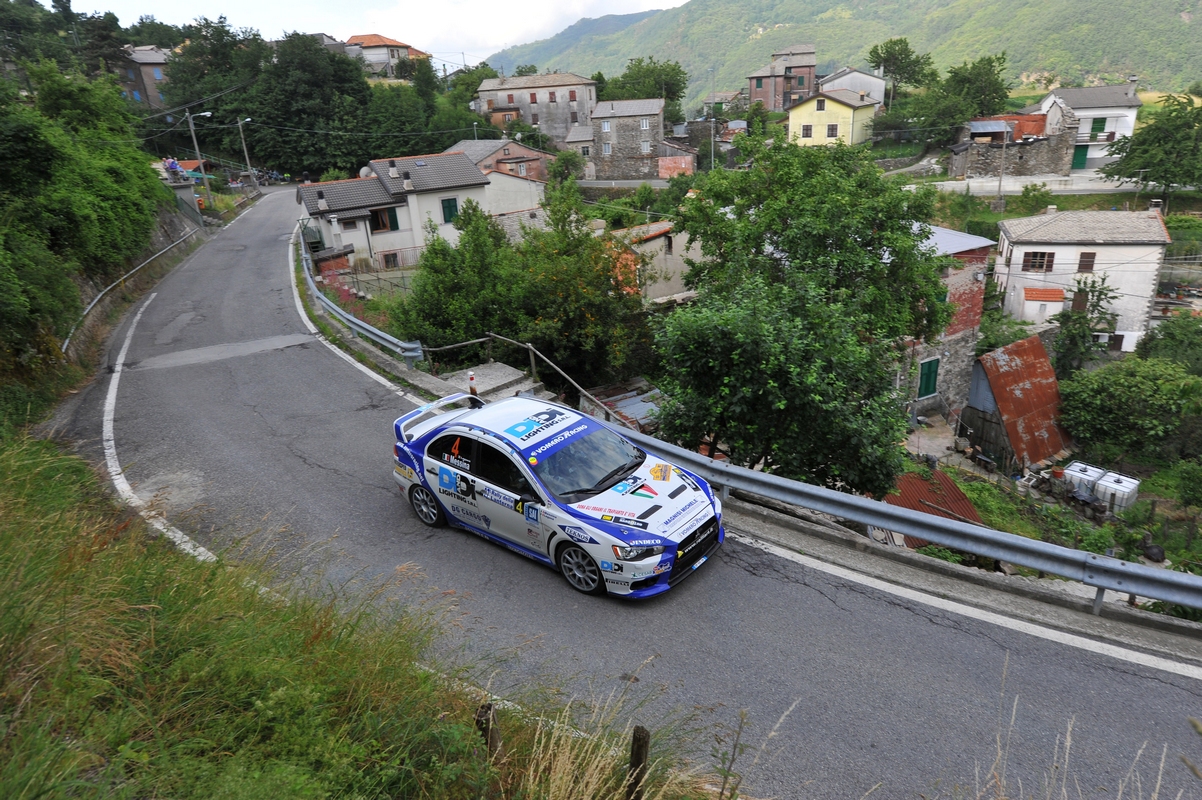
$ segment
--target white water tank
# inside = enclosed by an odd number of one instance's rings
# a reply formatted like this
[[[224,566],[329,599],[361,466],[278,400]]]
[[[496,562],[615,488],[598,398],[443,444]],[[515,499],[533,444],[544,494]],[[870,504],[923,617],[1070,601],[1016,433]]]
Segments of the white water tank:
[[[1098,480],[1107,473],[1104,469],[1078,461],[1074,461],[1065,468],[1064,478],[1074,485],[1078,489],[1092,492]]]
[[[1108,472],[1096,482],[1093,493],[1106,503],[1109,510],[1114,513],[1124,510],[1135,503],[1138,495],[1139,480],[1113,472]]]

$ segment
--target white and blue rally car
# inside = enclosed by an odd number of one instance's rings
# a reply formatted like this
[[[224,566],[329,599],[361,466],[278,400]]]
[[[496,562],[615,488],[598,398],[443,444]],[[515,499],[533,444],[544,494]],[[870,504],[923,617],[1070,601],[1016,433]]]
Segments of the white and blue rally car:
[[[704,564],[724,541],[720,502],[704,479],[636,446],[608,426],[565,406],[528,397],[517,397],[486,404],[469,395],[457,393],[396,419],[393,476],[423,523],[436,527],[450,522],[559,570],[576,591],[639,598],[662,593]],[[473,407],[450,409],[438,416],[432,412],[466,400]]]

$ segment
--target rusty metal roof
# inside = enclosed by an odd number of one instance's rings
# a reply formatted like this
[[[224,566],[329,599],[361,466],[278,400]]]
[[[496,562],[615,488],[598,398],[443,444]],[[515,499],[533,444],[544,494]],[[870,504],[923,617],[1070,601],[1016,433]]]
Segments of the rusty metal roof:
[[[1016,458],[1028,465],[1051,460],[1059,453],[1069,448],[1071,439],[1059,424],[1059,397],[1058,383],[1047,353],[1038,336],[1033,336],[981,356],[979,360],[986,374]]]
[[[929,479],[918,473],[904,473],[898,478],[896,486],[899,493],[886,495],[884,499],[888,504],[942,517],[984,525],[968,498],[948,475],[938,470],[933,470]],[[915,548],[925,546],[927,542],[916,537],[905,536],[906,547]]]

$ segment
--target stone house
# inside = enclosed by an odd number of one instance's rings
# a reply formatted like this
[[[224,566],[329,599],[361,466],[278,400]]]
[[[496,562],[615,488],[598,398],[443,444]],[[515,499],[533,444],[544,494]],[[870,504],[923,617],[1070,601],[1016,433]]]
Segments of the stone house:
[[[115,69],[122,96],[154,109],[160,109],[166,106],[160,86],[166,82],[165,71],[168,60],[169,52],[152,45],[140,46],[124,45],[124,56]]]
[[[960,141],[950,147],[949,175],[953,177],[978,178],[999,176],[1004,164],[1004,174],[1008,176],[1069,175],[1077,137],[1078,123],[1070,110],[1060,116],[1052,134],[1048,133],[1048,114],[1012,114],[969,120],[959,134]]]
[[[995,279],[1005,293],[1004,311],[1013,318],[1035,322],[1043,321],[1071,305],[1077,278],[1084,275],[1106,275],[1109,287],[1119,294],[1110,309],[1116,315],[1115,330],[1108,338],[1110,349],[1131,352],[1148,328],[1165,249],[1171,240],[1158,211],[1057,211],[1053,205],[1040,215],[1000,221],[999,261],[995,270]]]
[[[864,92],[854,92],[844,89],[819,92],[798,102],[787,109],[789,114],[788,127],[790,142],[803,146],[825,145],[840,141],[846,144],[854,145],[869,140],[871,132],[871,123],[881,102],[870,97]]]
[[[671,155],[660,153],[664,141],[663,126],[664,99],[649,99],[600,102],[592,109],[590,129],[575,129],[565,143],[567,147],[576,150],[585,158],[586,178],[601,180],[650,180],[660,177],[660,157],[679,158],[680,154],[673,147]]]
[[[748,101],[749,107],[759,102],[769,111],[782,111],[815,91],[816,50],[814,44],[800,44],[773,53],[769,63],[747,76],[748,82]]]
[[[829,91],[837,89],[847,90],[857,93],[864,92],[867,97],[879,103],[883,103],[886,97],[885,93],[886,83],[885,79],[879,75],[850,67],[846,67],[833,73],[817,77],[816,87],[818,91]]]
[[[526,177],[545,182],[548,176],[547,168],[554,158],[552,154],[507,138],[480,140],[462,140],[447,148],[444,152],[463,152],[483,171],[495,170],[499,173],[507,173],[522,177]]]
[[[429,58],[429,54],[402,42],[377,34],[353,35],[345,43],[349,55],[354,47],[359,48],[359,54],[363,60],[366,70],[371,74],[383,77],[394,77],[399,64],[405,60],[419,58]]]
[[[1059,88],[1052,91],[1040,101],[1039,111],[1048,116],[1048,133],[1058,133],[1061,117],[1075,119],[1078,123],[1071,165],[1071,169],[1094,169],[1116,159],[1108,154],[1110,143],[1133,134],[1138,110],[1143,105],[1137,94],[1137,78],[1131,76],[1125,85],[1117,85],[1077,88]]]
[[[486,79],[480,85],[472,107],[475,112],[489,119],[490,123],[504,129],[508,123],[519,119],[530,125],[537,126],[541,133],[551,137],[557,146],[562,146],[576,128],[590,126],[591,110],[595,100],[595,81],[570,73],[546,73],[539,75]]]
[[[989,256],[995,243],[990,239],[932,225],[931,232],[924,244],[934,250],[937,255],[955,258],[955,263],[944,268],[942,281],[947,290],[947,300],[955,306],[953,316],[946,329],[934,342],[910,342],[909,364],[915,367],[910,388],[913,412],[920,415],[947,414],[961,409],[968,400],[972,372],[983,307],[985,280]]]
[[[333,250],[354,258],[365,257],[380,269],[397,269],[415,265],[424,246],[425,224],[432,220],[439,236],[455,244],[459,233],[451,225],[468,199],[474,201],[489,214],[509,213],[539,205],[534,196],[542,185],[517,178],[524,185],[499,187],[490,194],[490,180],[465,154],[455,152],[370,161],[367,167],[369,176],[355,179],[303,184],[298,187],[298,201],[303,204],[307,216],[306,241],[312,250]],[[509,180],[511,176],[498,176],[498,180]]]

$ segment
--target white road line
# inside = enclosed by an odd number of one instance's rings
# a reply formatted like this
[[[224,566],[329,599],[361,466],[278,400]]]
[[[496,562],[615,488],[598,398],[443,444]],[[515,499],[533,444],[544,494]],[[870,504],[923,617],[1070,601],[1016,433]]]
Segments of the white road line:
[[[104,404],[102,438],[107,467],[115,487],[122,500],[132,507],[136,508],[145,520],[170,540],[181,550],[202,561],[216,561],[215,555],[166,522],[160,514],[147,508],[145,504],[133,491],[121,468],[115,446],[114,421],[117,393],[124,362],[135,330],[143,313],[156,296],[157,292],[150,294],[131,322],[122,347],[117,357]]]
[[[731,533],[730,537],[740,542],[801,565],[899,597],[928,606],[1078,649],[1197,680],[1202,680],[1202,667],[1182,663],[1034,624],[899,586],[834,565],[814,559],[784,548],[743,535]]]
[[[321,342],[339,357],[375,381],[387,387],[400,397],[419,406],[424,405],[427,401],[408,393],[403,389],[354,359],[348,354],[325,338],[318,330],[306,314],[300,297],[293,257],[293,250],[299,223],[288,243],[286,261],[297,312],[305,326]]]

